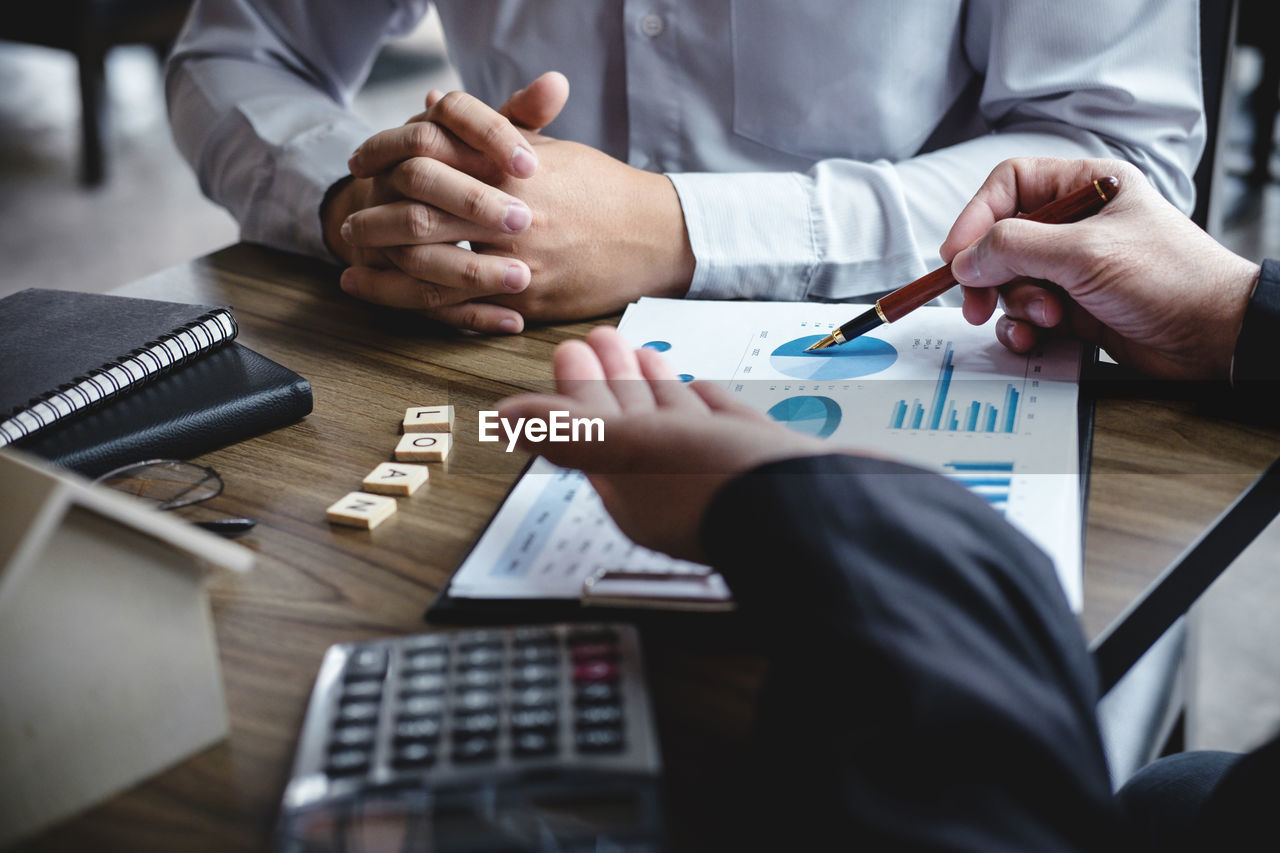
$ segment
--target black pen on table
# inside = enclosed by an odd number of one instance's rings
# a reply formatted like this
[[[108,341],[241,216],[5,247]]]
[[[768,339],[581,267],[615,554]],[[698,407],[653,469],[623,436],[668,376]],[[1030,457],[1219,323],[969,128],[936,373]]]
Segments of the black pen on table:
[[[841,345],[881,325],[894,322],[952,288],[958,283],[951,271],[951,265],[947,264],[881,298],[869,309],[805,349],[805,352]],[[1026,215],[1026,220],[1049,224],[1062,224],[1077,221],[1095,213],[1118,193],[1119,183],[1114,176],[1100,178],[1077,190]]]

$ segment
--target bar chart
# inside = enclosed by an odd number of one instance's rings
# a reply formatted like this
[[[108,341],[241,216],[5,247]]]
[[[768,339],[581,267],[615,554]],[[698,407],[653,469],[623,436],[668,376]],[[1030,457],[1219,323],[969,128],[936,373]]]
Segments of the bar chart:
[[[835,452],[845,447],[938,472],[992,508],[1052,557],[1073,608],[1081,602],[1081,525],[1078,388],[1081,346],[1064,338],[1047,338],[1026,354],[1008,350],[995,335],[996,317],[981,326],[969,325],[959,308],[926,306],[843,345],[807,353],[804,347],[848,319],[853,309],[848,304],[644,299],[628,307],[620,328],[629,341],[665,350],[674,369],[722,386],[734,399],[795,431],[833,442]]]
[[[953,375],[955,370],[953,344],[947,341],[939,374],[928,401],[916,398],[909,403],[906,399],[899,399],[893,406],[888,425],[889,429],[989,433],[1015,433],[1018,422],[1020,391],[1012,384],[1006,384],[999,404],[990,399],[965,399],[951,396]]]
[[[1011,489],[1014,465],[1012,461],[951,461],[943,464],[944,472],[947,476],[989,503],[992,507],[1003,515],[1007,508]]]

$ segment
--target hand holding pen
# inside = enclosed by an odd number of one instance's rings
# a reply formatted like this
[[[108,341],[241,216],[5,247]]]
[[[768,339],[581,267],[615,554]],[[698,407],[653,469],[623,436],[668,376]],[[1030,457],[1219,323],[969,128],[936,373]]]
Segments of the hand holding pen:
[[[879,299],[872,307],[807,348],[806,352],[841,345],[885,323],[892,323],[939,296],[959,283],[952,272],[952,265],[948,264]],[[1108,176],[1095,179],[1071,193],[1039,208],[1026,216],[1028,220],[1041,223],[1058,224],[1073,222],[1095,213],[1119,191],[1119,182],[1115,177]]]
[[[999,165],[958,217],[940,251],[965,290],[964,315],[971,324],[985,324],[1001,301],[1005,313],[995,326],[998,340],[1014,352],[1028,352],[1044,335],[1070,335],[1103,346],[1116,360],[1156,377],[1175,379],[1226,379],[1243,315],[1260,268],[1222,247],[1161,196],[1141,172],[1129,164],[1113,160],[1064,160],[1040,158],[1011,160]],[[1020,210],[1033,209],[1106,174],[1117,178],[1122,188],[1100,214],[1066,225],[1047,225],[1016,217]]]

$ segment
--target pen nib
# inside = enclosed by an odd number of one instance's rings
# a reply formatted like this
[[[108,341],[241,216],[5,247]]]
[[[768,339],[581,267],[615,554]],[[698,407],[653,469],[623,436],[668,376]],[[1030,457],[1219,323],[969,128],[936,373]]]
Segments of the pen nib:
[[[819,350],[835,345],[838,339],[833,334],[829,334],[804,349],[803,352]]]

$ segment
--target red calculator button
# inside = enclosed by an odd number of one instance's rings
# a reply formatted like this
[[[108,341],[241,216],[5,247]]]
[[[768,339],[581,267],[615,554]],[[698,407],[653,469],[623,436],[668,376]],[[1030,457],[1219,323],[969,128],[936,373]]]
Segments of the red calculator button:
[[[618,668],[614,662],[602,660],[594,660],[575,665],[573,669],[573,680],[575,684],[581,684],[589,682],[615,682],[618,677]]]

